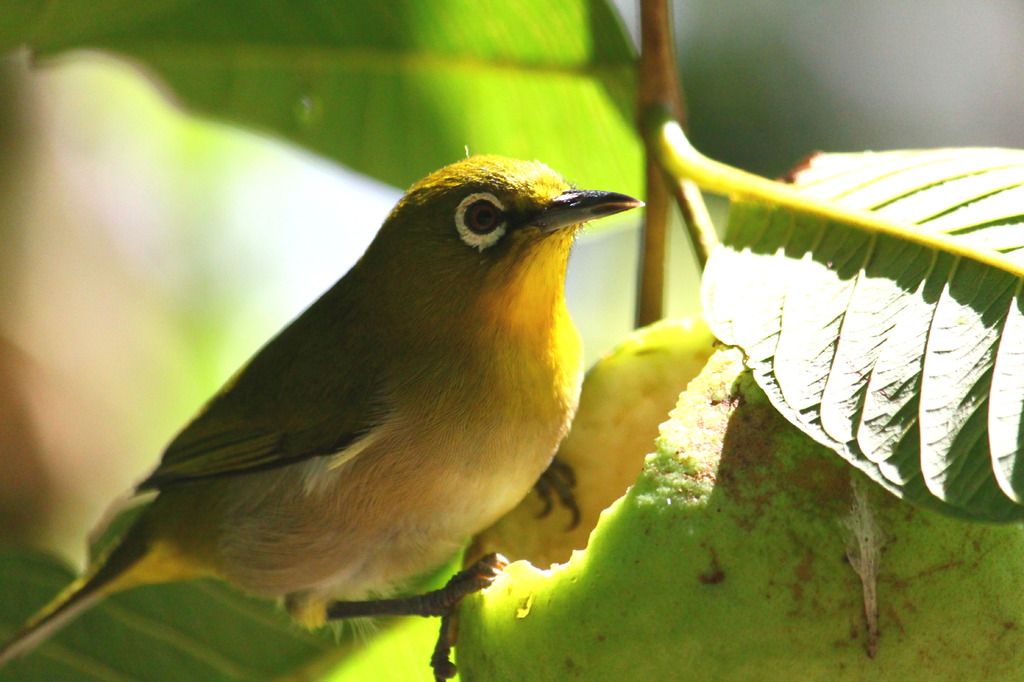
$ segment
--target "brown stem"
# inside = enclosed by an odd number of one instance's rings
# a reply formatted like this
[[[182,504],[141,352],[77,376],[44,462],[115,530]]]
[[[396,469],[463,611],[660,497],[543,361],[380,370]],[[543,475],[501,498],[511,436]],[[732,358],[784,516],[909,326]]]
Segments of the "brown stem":
[[[636,318],[635,323],[637,327],[646,326],[664,317],[665,278],[668,238],[669,196],[663,171],[650,157],[646,163],[646,204],[644,222],[641,234],[639,276],[637,286]]]
[[[647,324],[661,318],[664,313],[664,298],[667,245],[668,204],[670,196],[674,198],[681,212],[701,268],[705,263],[710,250],[717,240],[698,187],[688,181],[670,176],[660,163],[660,154],[647,143],[647,206],[643,231],[640,275],[638,287],[637,325]],[[672,25],[668,0],[641,0],[641,43],[638,111],[641,129],[653,109],[667,110],[685,128],[687,120],[682,89],[676,68],[672,40]]]

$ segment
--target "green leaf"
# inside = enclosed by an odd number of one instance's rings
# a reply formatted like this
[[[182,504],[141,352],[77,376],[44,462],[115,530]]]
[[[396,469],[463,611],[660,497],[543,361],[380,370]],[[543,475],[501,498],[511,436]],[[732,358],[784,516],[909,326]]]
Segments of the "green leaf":
[[[85,613],[30,655],[12,662],[0,672],[3,682],[50,680],[157,681],[246,679],[251,680],[279,679],[303,669],[309,673],[327,668],[347,650],[337,645],[335,633],[329,628],[314,633],[303,630],[270,602],[248,598],[216,581],[194,581],[135,589],[109,598]],[[0,554],[0,640],[5,637],[69,582],[74,575],[67,567],[46,555],[2,550]]]
[[[269,132],[401,188],[470,152],[540,159],[582,186],[637,194],[642,189],[640,146],[633,128],[634,50],[614,11],[605,0],[517,0],[404,0],[396,2],[318,0],[302,3],[268,0],[256,3],[233,0],[165,0],[149,3],[98,2],[45,4],[26,0],[7,0],[0,16],[0,53],[24,43],[38,56],[47,58],[78,49],[98,49],[126,58],[160,77],[186,107],[205,115]]]
[[[703,292],[706,313],[717,337],[744,348],[759,384],[788,419],[823,444],[828,445],[894,493],[968,518],[1003,521],[1024,518],[1024,460],[1021,456],[1024,403],[1024,306],[1020,296],[1024,262],[1024,152],[992,148],[818,156],[796,174],[795,183],[805,196],[874,211],[888,223],[844,221],[742,195],[734,200],[725,243],[709,262]]]

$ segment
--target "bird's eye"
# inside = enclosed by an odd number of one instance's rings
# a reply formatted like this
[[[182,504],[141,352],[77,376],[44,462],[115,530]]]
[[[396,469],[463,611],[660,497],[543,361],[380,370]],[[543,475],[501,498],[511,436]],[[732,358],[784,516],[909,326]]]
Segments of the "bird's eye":
[[[481,251],[497,242],[500,237],[505,233],[506,221],[503,204],[493,195],[489,193],[475,193],[467,196],[459,204],[455,217],[456,226],[460,236],[465,243]]]
[[[502,215],[500,209],[487,199],[479,199],[470,205],[466,210],[464,216],[464,222],[467,228],[471,231],[478,234],[486,234],[492,231],[498,227],[501,221]]]

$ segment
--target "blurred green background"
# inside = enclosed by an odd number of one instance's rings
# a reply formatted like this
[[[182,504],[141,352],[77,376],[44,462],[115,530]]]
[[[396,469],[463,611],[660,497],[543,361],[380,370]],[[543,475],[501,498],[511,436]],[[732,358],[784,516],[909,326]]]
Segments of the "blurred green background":
[[[143,477],[175,430],[260,344],[342,274],[365,247],[401,190],[381,185],[286,144],[181,113],[159,85],[115,57],[93,53],[74,55],[30,66],[26,54],[12,55],[0,64],[0,541],[50,548],[79,561],[85,556],[83,538],[112,499]],[[769,176],[779,175],[808,152],[917,147],[1024,144],[1024,4],[1011,0],[888,2],[697,1],[675,2],[680,61],[695,145],[711,157]],[[625,223],[582,238],[570,269],[568,296],[592,361],[631,327],[637,237],[634,225]],[[674,245],[669,314],[697,313],[695,269],[679,232]],[[620,2],[622,14],[636,37],[636,6]]]

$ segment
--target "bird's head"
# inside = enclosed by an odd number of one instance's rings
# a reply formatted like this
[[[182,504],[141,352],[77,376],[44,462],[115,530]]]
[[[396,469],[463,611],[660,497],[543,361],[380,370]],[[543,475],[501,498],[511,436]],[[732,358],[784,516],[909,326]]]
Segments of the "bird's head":
[[[386,268],[397,286],[418,288],[424,297],[428,295],[471,309],[471,300],[500,316],[516,315],[529,320],[536,307],[546,308],[551,300],[561,300],[568,255],[577,229],[586,222],[643,205],[637,200],[619,193],[573,189],[560,175],[541,163],[494,156],[474,156],[446,166],[413,185],[392,211],[366,255],[380,268]]]

